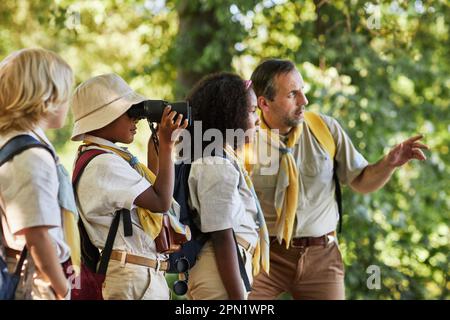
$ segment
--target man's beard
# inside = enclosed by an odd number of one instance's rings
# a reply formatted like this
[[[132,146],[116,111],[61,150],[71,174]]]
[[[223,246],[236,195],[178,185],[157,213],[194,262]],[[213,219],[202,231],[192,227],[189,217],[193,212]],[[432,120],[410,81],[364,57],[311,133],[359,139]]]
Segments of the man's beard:
[[[284,118],[284,121],[285,125],[291,127],[295,127],[301,124],[304,120],[304,108],[302,107],[301,109],[297,111],[292,115],[290,115]],[[298,118],[295,114],[300,112],[301,111],[303,112],[303,116],[300,118]]]

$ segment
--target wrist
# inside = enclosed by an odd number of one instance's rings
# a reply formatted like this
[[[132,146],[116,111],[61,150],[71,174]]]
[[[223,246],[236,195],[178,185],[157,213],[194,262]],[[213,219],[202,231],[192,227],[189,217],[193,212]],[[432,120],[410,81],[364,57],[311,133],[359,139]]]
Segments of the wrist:
[[[59,293],[61,294],[56,293],[54,289],[52,287],[52,289],[54,292],[57,300],[70,300],[71,296],[71,289],[70,284],[71,283],[67,282],[66,291],[65,289],[64,293]]]
[[[393,171],[397,168],[392,162],[391,160],[390,162],[389,155],[386,155],[382,160],[382,161],[384,165],[388,170]]]
[[[172,152],[173,148],[173,143],[160,143],[159,147],[160,151]]]

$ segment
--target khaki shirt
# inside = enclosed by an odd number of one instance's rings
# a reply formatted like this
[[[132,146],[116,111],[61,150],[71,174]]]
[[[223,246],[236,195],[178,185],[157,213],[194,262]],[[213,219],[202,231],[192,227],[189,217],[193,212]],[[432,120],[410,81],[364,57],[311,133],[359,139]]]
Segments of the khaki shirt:
[[[293,153],[299,172],[299,198],[293,237],[320,236],[335,230],[339,217],[337,204],[335,200],[335,184],[333,178],[333,161],[327,152],[315,138],[311,130],[305,125],[302,134],[294,148]],[[327,116],[321,115],[330,130],[336,145],[336,158],[338,165],[337,175],[341,183],[348,184],[361,173],[368,164],[366,160],[355,148],[350,139],[335,119]],[[253,166],[251,174],[252,180],[263,210],[270,235],[276,237],[276,213],[274,205],[275,191],[277,180],[277,171],[273,174],[267,174],[269,166],[258,163]],[[255,145],[258,149],[258,144],[266,142],[257,134]],[[271,146],[271,152],[277,153],[276,146]],[[279,163],[280,154],[274,159]]]
[[[64,239],[62,224],[62,212],[58,202],[58,194],[59,182],[54,158],[48,151],[41,148],[30,148],[17,155],[12,159],[0,167],[0,202],[4,211],[1,215],[1,221],[6,242],[9,247],[16,250],[22,250],[25,244],[25,237],[19,233],[27,228],[45,226],[49,227],[48,232],[51,238],[60,262],[65,262],[70,256],[70,250]],[[23,134],[29,135],[37,139],[41,138],[54,150],[42,129],[36,128],[34,133],[30,131],[26,132],[16,131],[0,136],[0,147],[4,146],[13,137]]]
[[[257,212],[256,203],[246,183],[242,172],[236,168],[234,164],[228,159],[210,156],[211,157],[200,158],[192,163],[188,180],[190,196],[189,198],[191,207],[199,214],[199,226],[202,232],[213,232],[232,228],[235,233],[247,241],[254,247],[258,241]]]

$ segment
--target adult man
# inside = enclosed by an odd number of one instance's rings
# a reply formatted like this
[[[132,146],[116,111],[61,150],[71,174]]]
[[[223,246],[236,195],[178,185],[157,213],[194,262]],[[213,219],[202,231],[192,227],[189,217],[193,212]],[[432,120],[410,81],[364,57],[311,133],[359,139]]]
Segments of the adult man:
[[[279,167],[277,173],[270,175],[264,175],[264,166],[260,163],[255,164],[251,173],[254,186],[262,206],[271,238],[270,273],[261,273],[254,279],[253,290],[249,299],[274,299],[282,292],[290,292],[294,299],[345,299],[344,269],[341,255],[336,240],[336,227],[339,217],[335,194],[335,183],[333,179],[333,157],[317,136],[312,127],[304,123],[305,109],[308,101],[304,93],[304,81],[292,61],[272,59],[262,63],[256,68],[251,77],[261,113],[261,127],[266,134],[259,136],[256,143],[268,144],[272,151],[279,151]],[[421,150],[429,147],[417,141],[423,136],[413,137],[396,146],[376,164],[369,164],[355,148],[347,135],[335,119],[319,114],[320,120],[329,130],[334,141],[335,151],[334,159],[337,164],[337,176],[341,182],[348,185],[357,192],[366,193],[380,189],[390,178],[395,169],[412,159],[425,160],[425,156]],[[279,134],[269,131],[278,128]]]

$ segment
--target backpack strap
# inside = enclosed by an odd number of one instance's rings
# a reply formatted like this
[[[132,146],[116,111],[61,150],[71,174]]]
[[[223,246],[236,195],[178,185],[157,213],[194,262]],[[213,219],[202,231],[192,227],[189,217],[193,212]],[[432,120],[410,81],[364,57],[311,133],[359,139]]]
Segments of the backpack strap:
[[[97,149],[91,149],[80,153],[77,160],[76,161],[72,176],[72,183],[74,187],[74,191],[78,183],[79,179],[85,168],[90,161],[97,156],[101,154],[107,153],[108,152],[103,150]]]
[[[26,134],[22,134],[24,135],[19,135],[14,137],[8,141],[6,143],[0,150],[0,166],[9,161],[15,156],[26,150],[30,148],[36,147],[43,148],[47,150],[51,153],[53,158],[56,158],[54,153],[52,149],[38,140],[31,136]]]
[[[238,244],[234,230],[232,230],[237,252],[238,263],[241,277],[244,283],[247,292],[250,292],[252,289],[247,273],[245,268],[245,264],[242,257],[239,249]]]
[[[24,246],[24,248],[21,253],[18,261],[15,268],[14,275],[19,278],[20,278],[22,270],[23,265],[27,256],[28,250],[26,246]]]
[[[331,133],[328,127],[320,115],[314,112],[306,111],[305,114],[305,119],[308,126],[311,130],[314,136],[325,149],[329,154],[331,158],[335,158],[336,152],[336,147],[335,142]]]
[[[338,207],[339,219],[339,234],[342,230],[342,217],[343,213],[342,204],[342,192],[339,180],[337,174],[337,161],[335,160],[336,152],[336,145],[332,135],[328,127],[320,115],[314,112],[306,111],[305,114],[305,119],[308,126],[311,130],[314,136],[333,159],[333,179],[335,183],[335,196]]]
[[[18,278],[20,278],[22,270],[23,265],[28,253],[28,249],[27,249],[26,245],[25,245],[21,252],[19,260],[18,260],[14,269],[14,275]],[[0,245],[4,246],[5,249],[6,247],[6,241],[4,238],[3,227],[0,218]],[[3,214],[3,209],[1,206],[0,210],[0,214]],[[0,259],[2,259],[3,261],[3,259],[0,255]],[[6,262],[5,260],[5,264],[6,266]]]
[[[97,272],[99,274],[106,275],[107,270],[112,251],[114,242],[118,229],[121,215],[123,214],[123,218],[125,222],[125,215],[127,214],[130,215],[130,211],[126,209],[122,209],[117,211],[114,218],[109,230],[106,242],[103,250],[101,255],[100,262]]]
[[[117,211],[110,227],[105,245],[100,258],[100,263],[97,271],[95,272],[102,274],[106,274],[107,269],[118,228],[121,215],[123,219],[124,236],[128,237],[132,235],[132,225],[130,211],[126,209],[122,209]],[[72,183],[75,195],[77,195],[76,188],[82,173],[90,161],[97,156],[109,152],[99,149],[91,149],[80,153],[74,167],[72,178]],[[82,241],[82,254],[90,259],[84,263],[92,270],[97,270],[97,265],[88,263],[97,259],[88,255],[94,249],[98,250],[91,242],[81,218],[79,221],[80,236]]]

